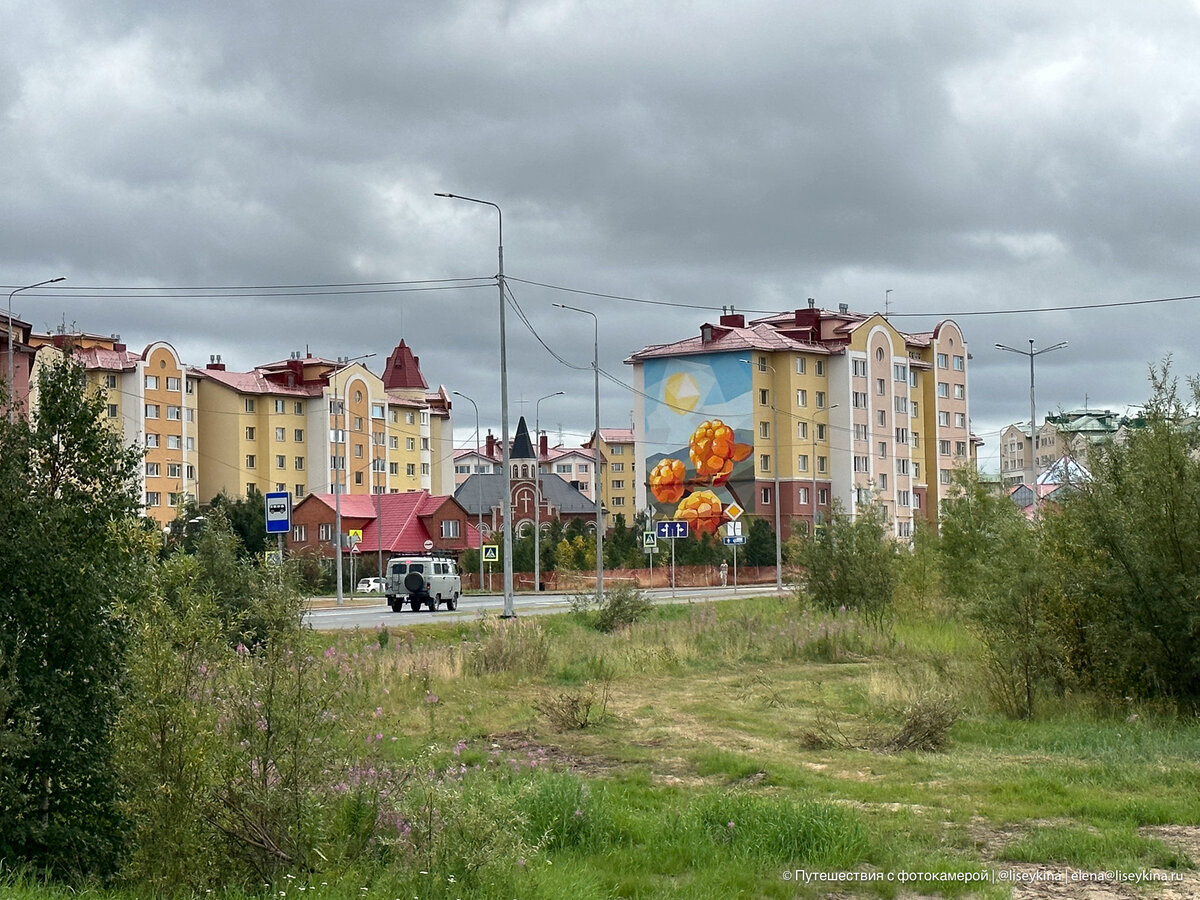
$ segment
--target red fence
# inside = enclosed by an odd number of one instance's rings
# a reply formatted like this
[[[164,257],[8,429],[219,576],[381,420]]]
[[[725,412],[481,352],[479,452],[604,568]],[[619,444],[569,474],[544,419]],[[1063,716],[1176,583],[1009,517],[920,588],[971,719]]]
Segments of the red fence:
[[[652,580],[649,568],[604,570],[605,584],[631,581],[641,588],[662,588],[671,586],[671,566],[655,565]],[[552,592],[568,592],[595,588],[596,577],[594,572],[542,572],[544,590]],[[715,586],[721,583],[719,566],[675,566],[675,586],[680,587]],[[738,566],[737,573],[737,585],[762,584],[775,584],[776,569],[772,566]],[[514,572],[514,590],[518,592],[533,592],[533,572]],[[484,576],[484,590],[501,592],[503,573],[494,571]],[[460,571],[464,591],[477,590],[479,578],[477,571]],[[734,572],[731,566],[727,571],[726,584],[734,586]]]

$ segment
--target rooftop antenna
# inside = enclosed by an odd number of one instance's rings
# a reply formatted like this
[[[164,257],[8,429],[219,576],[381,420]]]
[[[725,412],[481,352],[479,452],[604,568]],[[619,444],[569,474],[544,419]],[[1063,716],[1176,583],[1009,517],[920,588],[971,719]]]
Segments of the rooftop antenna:
[[[889,315],[890,309],[890,294],[892,291],[892,289],[885,289],[885,317]]]

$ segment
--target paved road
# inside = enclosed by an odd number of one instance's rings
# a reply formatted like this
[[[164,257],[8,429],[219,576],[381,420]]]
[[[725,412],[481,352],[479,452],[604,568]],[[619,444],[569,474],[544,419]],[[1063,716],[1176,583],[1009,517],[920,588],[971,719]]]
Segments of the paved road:
[[[349,600],[339,608],[334,598],[315,598],[304,620],[316,630],[375,629],[387,625],[406,625],[474,618],[482,612],[497,614],[503,610],[503,597],[498,595],[461,596],[456,611],[450,612],[441,606],[435,613],[424,610],[413,614],[406,606],[403,612],[393,613],[381,597],[378,605],[363,605],[363,599]],[[773,594],[776,588],[773,584],[734,587],[677,588],[673,594],[670,588],[645,591],[658,603],[685,602],[691,600],[708,600],[725,599],[736,596],[760,596]],[[569,595],[560,593],[518,594],[514,597],[514,610],[518,616],[565,611],[569,609]]]

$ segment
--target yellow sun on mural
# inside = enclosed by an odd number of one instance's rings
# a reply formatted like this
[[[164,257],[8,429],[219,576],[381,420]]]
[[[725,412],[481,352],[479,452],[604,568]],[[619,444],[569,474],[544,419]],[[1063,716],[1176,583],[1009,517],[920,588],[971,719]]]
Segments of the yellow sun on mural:
[[[693,376],[683,372],[676,372],[667,378],[664,393],[664,400],[677,412],[681,414],[694,411],[700,399],[700,389]]]

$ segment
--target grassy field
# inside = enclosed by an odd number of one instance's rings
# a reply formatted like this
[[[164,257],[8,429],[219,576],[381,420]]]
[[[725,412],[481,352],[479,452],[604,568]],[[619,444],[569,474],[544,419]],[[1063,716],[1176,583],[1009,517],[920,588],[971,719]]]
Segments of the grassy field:
[[[338,787],[348,798],[342,835],[368,834],[351,821],[356,814],[376,825],[367,853],[318,873],[297,873],[263,888],[268,896],[332,898],[487,897],[551,898],[906,897],[1183,897],[1200,895],[1199,725],[1148,708],[1096,709],[1081,697],[1048,700],[1036,722],[1011,722],[990,711],[972,637],[949,616],[908,615],[882,635],[847,613],[818,614],[787,599],[657,607],[646,623],[602,635],[571,614],[314,636],[327,668],[344,681],[342,723],[348,764]],[[19,900],[88,896],[115,900],[127,895],[97,888],[70,893],[10,875],[0,894]],[[1069,877],[1069,871],[1166,879],[1136,888],[1128,884],[1039,886],[1035,878]],[[853,873],[872,882],[818,882],[818,873]],[[900,883],[905,872],[959,880]]]

